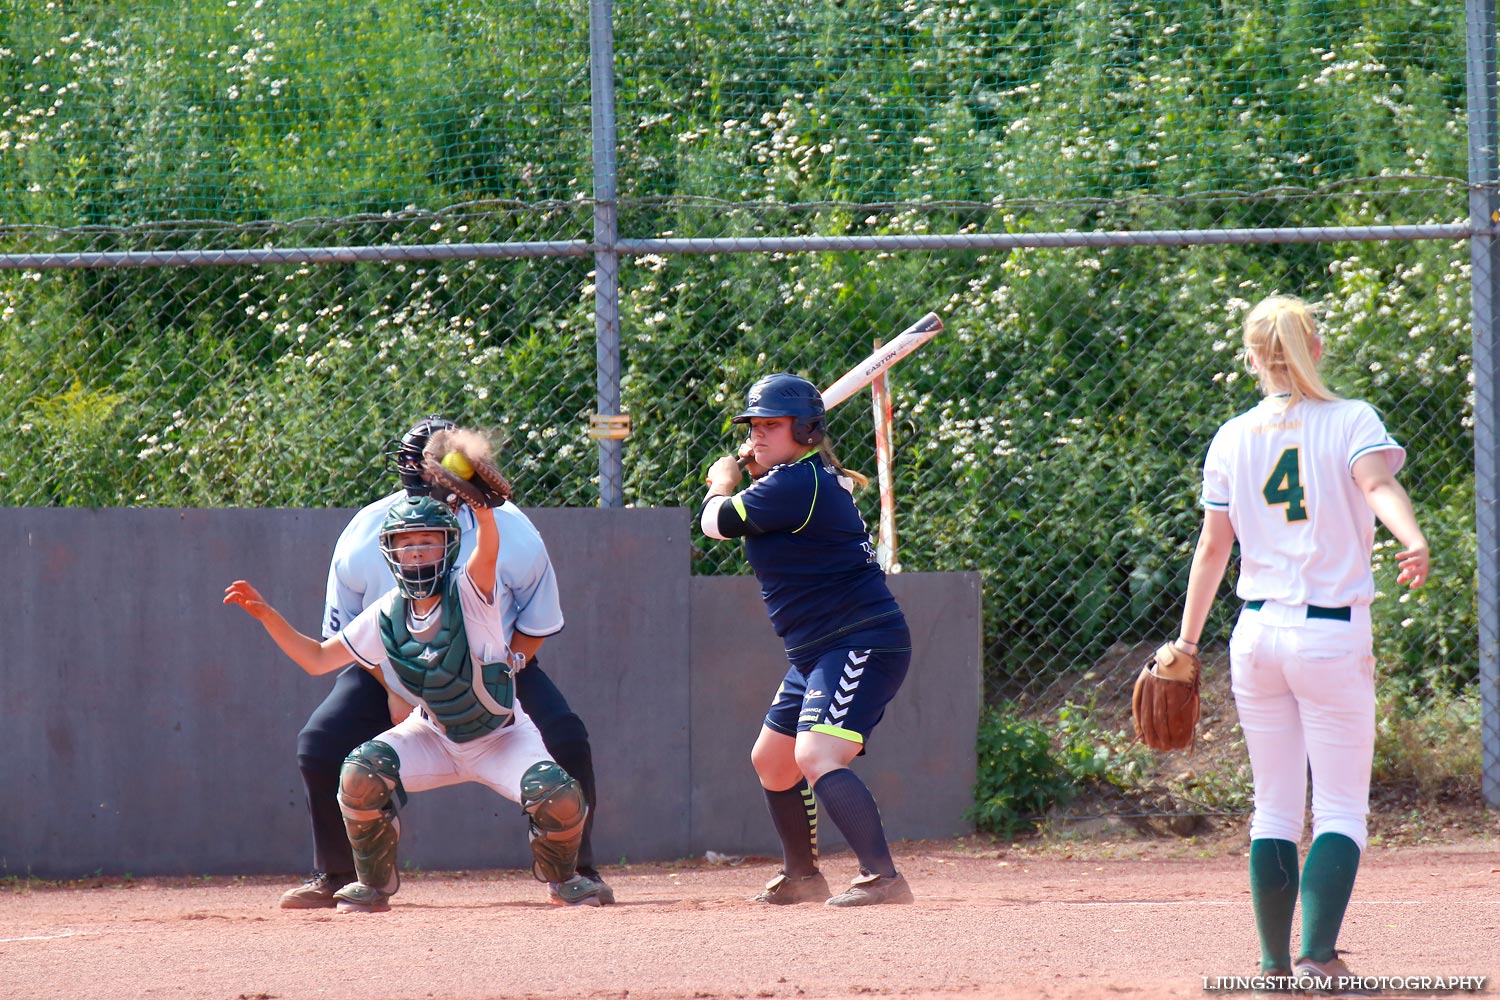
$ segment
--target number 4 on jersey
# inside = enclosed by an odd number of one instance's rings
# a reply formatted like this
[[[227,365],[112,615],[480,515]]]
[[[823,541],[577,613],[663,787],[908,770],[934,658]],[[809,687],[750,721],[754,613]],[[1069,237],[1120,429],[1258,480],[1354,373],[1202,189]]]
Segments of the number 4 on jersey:
[[[1266,502],[1273,506],[1286,505],[1285,517],[1289,523],[1307,520],[1308,516],[1304,502],[1305,490],[1300,481],[1299,449],[1289,448],[1282,452],[1262,490]]]

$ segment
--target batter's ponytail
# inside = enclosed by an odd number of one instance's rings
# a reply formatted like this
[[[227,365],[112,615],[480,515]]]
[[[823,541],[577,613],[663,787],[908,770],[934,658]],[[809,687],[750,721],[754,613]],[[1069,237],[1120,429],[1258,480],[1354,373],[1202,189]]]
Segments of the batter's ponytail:
[[[818,447],[819,454],[824,464],[836,470],[839,475],[849,478],[853,482],[855,490],[868,486],[869,482],[868,478],[859,472],[847,469],[839,461],[832,448],[829,438],[825,435]]]
[[[1253,364],[1263,392],[1269,395],[1288,395],[1283,410],[1304,399],[1332,401],[1340,398],[1325,385],[1318,370],[1318,355],[1322,349],[1312,308],[1301,299],[1291,296],[1274,295],[1263,300],[1252,309],[1244,323],[1244,346]]]

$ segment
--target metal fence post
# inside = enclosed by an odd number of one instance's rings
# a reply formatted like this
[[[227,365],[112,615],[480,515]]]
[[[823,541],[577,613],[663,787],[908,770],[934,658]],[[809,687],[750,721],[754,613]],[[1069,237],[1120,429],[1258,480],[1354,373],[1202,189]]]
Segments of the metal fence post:
[[[601,418],[620,414],[620,367],[617,188],[613,31],[613,0],[590,0],[590,46],[592,139],[595,264],[596,373],[597,413]],[[623,507],[623,439],[598,435],[599,503],[600,507]]]
[[[1497,489],[1500,485],[1500,451],[1497,447],[1497,390],[1500,386],[1500,350],[1496,308],[1500,300],[1500,243],[1495,232],[1500,202],[1497,196],[1496,85],[1495,9],[1493,0],[1467,0],[1467,85],[1469,136],[1468,157],[1470,218],[1475,231],[1471,239],[1473,368],[1475,392],[1475,462],[1477,573],[1483,795],[1488,806],[1500,806],[1500,547],[1497,543]]]

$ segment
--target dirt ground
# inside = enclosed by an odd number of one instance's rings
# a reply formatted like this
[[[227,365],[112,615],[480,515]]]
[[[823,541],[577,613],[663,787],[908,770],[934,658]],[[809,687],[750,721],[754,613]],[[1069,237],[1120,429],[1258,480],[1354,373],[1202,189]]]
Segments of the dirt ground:
[[[1214,977],[1252,975],[1258,958],[1241,839],[1007,844],[982,838],[898,844],[897,862],[915,887],[916,905],[844,911],[813,904],[771,909],[748,899],[776,870],[766,858],[732,866],[696,861],[606,869],[620,903],[600,909],[549,907],[543,888],[522,872],[500,871],[409,874],[387,915],[278,910],[277,895],[296,878],[100,879],[59,885],[19,881],[0,883],[0,998],[210,998],[214,1000],[289,998],[661,998],[990,998],[1208,997]],[[1339,944],[1360,976],[1500,976],[1500,837],[1449,844],[1370,848]],[[823,859],[832,883],[852,876],[853,858],[843,853]],[[1411,989],[1386,996],[1431,995]]]

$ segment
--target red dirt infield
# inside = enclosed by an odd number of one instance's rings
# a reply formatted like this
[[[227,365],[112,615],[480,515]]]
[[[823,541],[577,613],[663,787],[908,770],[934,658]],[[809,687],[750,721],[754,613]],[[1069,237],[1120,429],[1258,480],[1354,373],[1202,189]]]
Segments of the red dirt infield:
[[[547,906],[544,888],[519,871],[408,874],[387,915],[278,910],[277,897],[296,877],[138,879],[102,878],[59,884],[11,879],[0,883],[0,998],[213,998],[217,1000],[557,998],[687,1000],[714,998],[1099,998],[1208,997],[1214,977],[1252,975],[1258,958],[1242,844],[1195,845],[1191,842],[1030,847],[969,839],[897,844],[897,860],[918,897],[915,905],[840,910],[809,904],[774,909],[748,900],[776,869],[763,858],[733,867],[694,861],[604,869],[620,903],[600,909]],[[1444,845],[1369,849],[1339,943],[1350,966],[1360,976],[1484,976],[1487,996],[1500,967],[1500,839]],[[843,853],[824,857],[824,869],[835,886],[853,876],[853,858]],[[1431,995],[1408,989],[1385,996]]]

